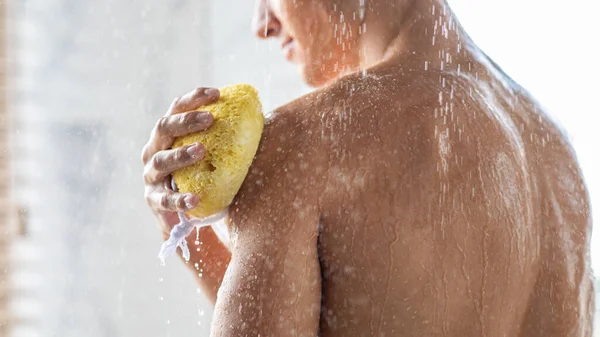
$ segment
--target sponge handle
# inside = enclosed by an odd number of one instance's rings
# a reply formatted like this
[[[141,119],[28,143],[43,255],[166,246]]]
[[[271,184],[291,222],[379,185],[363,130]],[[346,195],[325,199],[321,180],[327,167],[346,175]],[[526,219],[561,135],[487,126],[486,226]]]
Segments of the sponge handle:
[[[201,219],[188,219],[183,212],[178,212],[178,215],[180,222],[174,226],[170,233],[170,237],[162,244],[158,256],[164,266],[166,258],[175,254],[178,247],[182,249],[182,256],[186,262],[190,260],[190,254],[186,239],[192,232],[194,228],[199,228],[209,226],[223,219],[229,213],[227,208],[220,212]],[[173,179],[171,181],[171,186],[174,191],[178,191]]]
[[[194,228],[199,228],[209,226],[223,219],[227,214],[227,209],[202,219],[187,219],[182,211],[178,213],[180,219],[180,223],[174,226],[170,233],[170,237],[162,244],[158,257],[164,265],[166,258],[174,254],[179,246],[182,251],[182,256],[186,262],[190,260],[190,254],[186,239],[192,232]]]

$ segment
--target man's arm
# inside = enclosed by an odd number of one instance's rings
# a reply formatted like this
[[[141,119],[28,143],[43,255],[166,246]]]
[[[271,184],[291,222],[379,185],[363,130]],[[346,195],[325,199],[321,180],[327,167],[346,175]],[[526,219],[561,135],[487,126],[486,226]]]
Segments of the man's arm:
[[[264,134],[263,142],[253,166],[235,202],[230,208],[230,223],[232,259],[219,292],[212,327],[212,336],[318,336],[321,299],[321,277],[317,246],[319,217],[318,197],[320,188],[311,164],[305,160],[315,160],[314,147],[308,150],[301,140],[305,133],[297,129],[298,125],[280,125],[276,122],[271,124]],[[277,134],[276,130],[286,133],[285,141],[281,141],[283,133]]]
[[[317,234],[301,233],[286,230],[286,235],[276,234],[282,229],[272,230],[279,224],[262,222],[260,227],[265,226],[270,229],[259,228],[258,223],[254,222],[248,225],[258,228],[241,231],[233,250],[233,256],[218,296],[212,328],[212,336],[306,336],[317,337],[319,329],[321,290],[320,270],[317,252]],[[288,229],[295,225],[304,226],[298,223],[289,222],[285,225]]]
[[[187,239],[187,243],[190,250],[190,258],[189,262],[184,262],[190,270],[194,273],[196,281],[209,301],[214,305],[216,303],[217,293],[220,287],[225,273],[231,259],[231,252],[227,247],[219,238],[211,227],[202,227],[199,231],[198,241],[202,244],[196,246],[196,235],[192,234]],[[182,260],[181,251],[177,250]]]
[[[201,227],[197,238],[195,230],[186,239],[190,254],[190,260],[187,262],[183,259],[181,250],[177,249],[177,253],[186,266],[195,276],[196,281],[208,300],[214,305],[216,301],[217,293],[223,279],[226,270],[231,258],[231,254],[227,242],[223,242],[215,232],[212,227]],[[166,229],[171,228],[180,221],[177,214],[173,212],[158,214],[159,221],[164,222],[163,226],[164,230],[162,236],[163,241],[168,239],[170,234]],[[198,238],[198,244],[195,243]]]

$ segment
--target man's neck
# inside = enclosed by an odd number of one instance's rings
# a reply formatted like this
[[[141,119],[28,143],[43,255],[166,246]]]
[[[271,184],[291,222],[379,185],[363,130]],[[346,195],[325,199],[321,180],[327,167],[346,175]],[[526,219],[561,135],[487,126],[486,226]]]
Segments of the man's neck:
[[[398,61],[407,56],[417,55],[427,70],[443,70],[450,65],[458,66],[460,64],[467,65],[473,51],[477,49],[463,30],[450,8],[444,0],[430,0],[418,1],[403,1],[401,6],[387,6],[383,8],[372,7],[368,8],[365,20],[361,28],[362,33],[359,45],[361,58],[361,68],[365,69],[381,62],[394,59]]]

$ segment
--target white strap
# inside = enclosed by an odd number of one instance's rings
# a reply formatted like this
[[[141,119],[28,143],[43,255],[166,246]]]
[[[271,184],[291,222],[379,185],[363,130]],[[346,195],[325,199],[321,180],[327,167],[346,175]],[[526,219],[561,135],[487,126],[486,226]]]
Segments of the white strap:
[[[201,219],[188,219],[183,212],[178,212],[180,223],[174,226],[170,233],[170,237],[162,244],[158,256],[164,266],[166,258],[175,254],[178,247],[182,249],[182,256],[186,262],[190,260],[190,254],[186,239],[192,232],[194,228],[199,228],[209,226],[225,218],[228,212],[228,208],[227,208],[220,212]],[[171,186],[173,191],[177,191],[177,188],[174,179],[171,179]]]

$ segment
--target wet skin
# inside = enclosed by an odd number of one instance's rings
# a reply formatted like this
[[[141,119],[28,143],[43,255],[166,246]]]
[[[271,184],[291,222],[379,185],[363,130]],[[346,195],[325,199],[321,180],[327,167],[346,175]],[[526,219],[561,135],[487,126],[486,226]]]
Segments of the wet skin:
[[[197,279],[209,298],[216,301],[212,336],[550,336],[592,336],[593,292],[589,256],[591,217],[587,192],[573,150],[562,133],[524,89],[512,81],[472,43],[449,11],[439,16],[428,16],[432,1],[415,6],[401,44],[365,71],[357,71],[336,79],[312,93],[275,110],[266,126],[260,148],[247,178],[230,210],[228,225],[232,242],[222,243],[211,228],[201,229],[202,250],[193,253],[190,267],[197,276],[196,261],[203,275]],[[163,190],[164,180],[174,168],[198,160],[179,150],[165,151],[173,135],[191,126],[204,129],[209,125],[170,119],[154,134],[144,152],[148,200],[160,220],[164,234],[175,221],[172,211],[189,208],[199,201],[190,196],[191,204],[186,206],[183,196]],[[183,97],[172,108],[169,114],[182,114],[216,99],[200,90]],[[448,27],[448,35],[432,45],[433,26]]]

